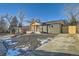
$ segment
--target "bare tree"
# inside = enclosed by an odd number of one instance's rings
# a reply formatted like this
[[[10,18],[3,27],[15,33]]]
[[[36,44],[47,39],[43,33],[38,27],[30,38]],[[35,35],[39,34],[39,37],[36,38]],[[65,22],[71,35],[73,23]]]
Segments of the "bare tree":
[[[28,23],[36,22],[40,23],[41,22],[40,19],[38,19],[32,18],[31,20],[27,20]]]
[[[36,19],[36,22],[40,23],[42,21],[40,19]]]
[[[17,30],[18,26],[18,21],[16,16],[14,16],[11,21],[10,24],[9,28],[11,31],[11,32],[15,34],[15,33],[18,29]]]
[[[6,22],[5,21],[3,17],[1,15],[0,17],[0,32],[6,32],[7,30]]]
[[[19,24],[20,27],[22,27],[23,20],[25,19],[25,11],[23,10],[21,10],[17,13],[19,14],[18,17],[20,21]]]
[[[77,23],[77,19],[79,15],[79,6],[77,5],[78,6],[72,5],[67,5],[66,7],[65,5],[64,11],[67,17],[70,22],[71,25],[76,25]]]
[[[12,18],[12,16],[11,15],[7,13],[7,15],[6,13],[3,17],[7,19],[10,25]]]
[[[2,15],[2,18],[6,18],[7,22],[8,21],[10,27],[11,23],[12,17],[10,14],[6,13],[3,17]],[[10,31],[9,27],[8,30]]]

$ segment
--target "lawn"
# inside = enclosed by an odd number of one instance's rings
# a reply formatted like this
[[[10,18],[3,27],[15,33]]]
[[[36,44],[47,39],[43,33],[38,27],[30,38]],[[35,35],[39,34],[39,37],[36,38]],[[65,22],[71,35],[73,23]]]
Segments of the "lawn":
[[[58,52],[61,52],[66,53],[75,54],[79,55],[79,34],[69,35],[71,34],[60,34],[56,36],[52,41],[47,43],[48,44],[43,45],[35,50],[42,50],[50,52],[56,52],[54,51]]]

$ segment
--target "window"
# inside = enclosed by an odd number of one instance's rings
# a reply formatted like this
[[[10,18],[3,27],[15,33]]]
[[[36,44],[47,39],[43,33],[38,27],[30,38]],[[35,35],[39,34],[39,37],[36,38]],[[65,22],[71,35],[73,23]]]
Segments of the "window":
[[[53,25],[51,25],[49,26],[53,28]]]

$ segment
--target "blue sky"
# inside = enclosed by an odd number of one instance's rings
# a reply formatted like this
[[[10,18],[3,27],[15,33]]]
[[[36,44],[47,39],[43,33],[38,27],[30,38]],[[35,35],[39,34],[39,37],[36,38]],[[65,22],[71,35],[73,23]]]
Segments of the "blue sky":
[[[25,21],[26,20],[29,20],[33,18],[38,18],[42,21],[48,21],[51,20],[49,21],[53,20],[57,20],[66,19],[65,15],[63,15],[62,10],[63,12],[64,4],[55,4],[57,3],[53,4],[55,3],[49,4],[32,4],[34,3],[30,4],[26,4],[28,3],[23,4],[19,4],[17,3],[15,4],[0,4],[0,15],[2,15],[6,13],[8,13],[12,15],[17,15],[18,12],[17,11],[21,9],[25,11],[26,17]]]

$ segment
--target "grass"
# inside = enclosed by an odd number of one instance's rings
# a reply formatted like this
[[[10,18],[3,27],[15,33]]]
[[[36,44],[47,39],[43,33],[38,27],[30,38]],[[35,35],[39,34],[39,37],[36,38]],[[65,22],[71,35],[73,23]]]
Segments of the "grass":
[[[69,50],[70,52],[78,53],[79,54],[79,46],[78,46],[79,45],[79,37],[78,36],[79,34],[77,35],[77,34],[73,34],[74,35],[66,34],[66,35],[62,34],[61,35],[59,34],[58,36],[55,37],[55,39],[51,41],[54,41],[54,42],[50,42],[48,44],[42,47],[39,50],[41,49],[41,50],[47,50],[47,51],[51,51],[51,52],[55,50],[55,51],[61,51],[61,52],[65,52],[65,51],[69,53]],[[67,45],[67,48],[63,46]],[[71,41],[71,40],[74,40],[74,41]],[[61,37],[63,37],[62,39]],[[64,40],[64,41],[61,40]],[[64,39],[64,38],[66,38]],[[56,44],[56,43],[58,43]],[[59,39],[60,38],[60,39]],[[63,42],[63,43],[62,43]]]

